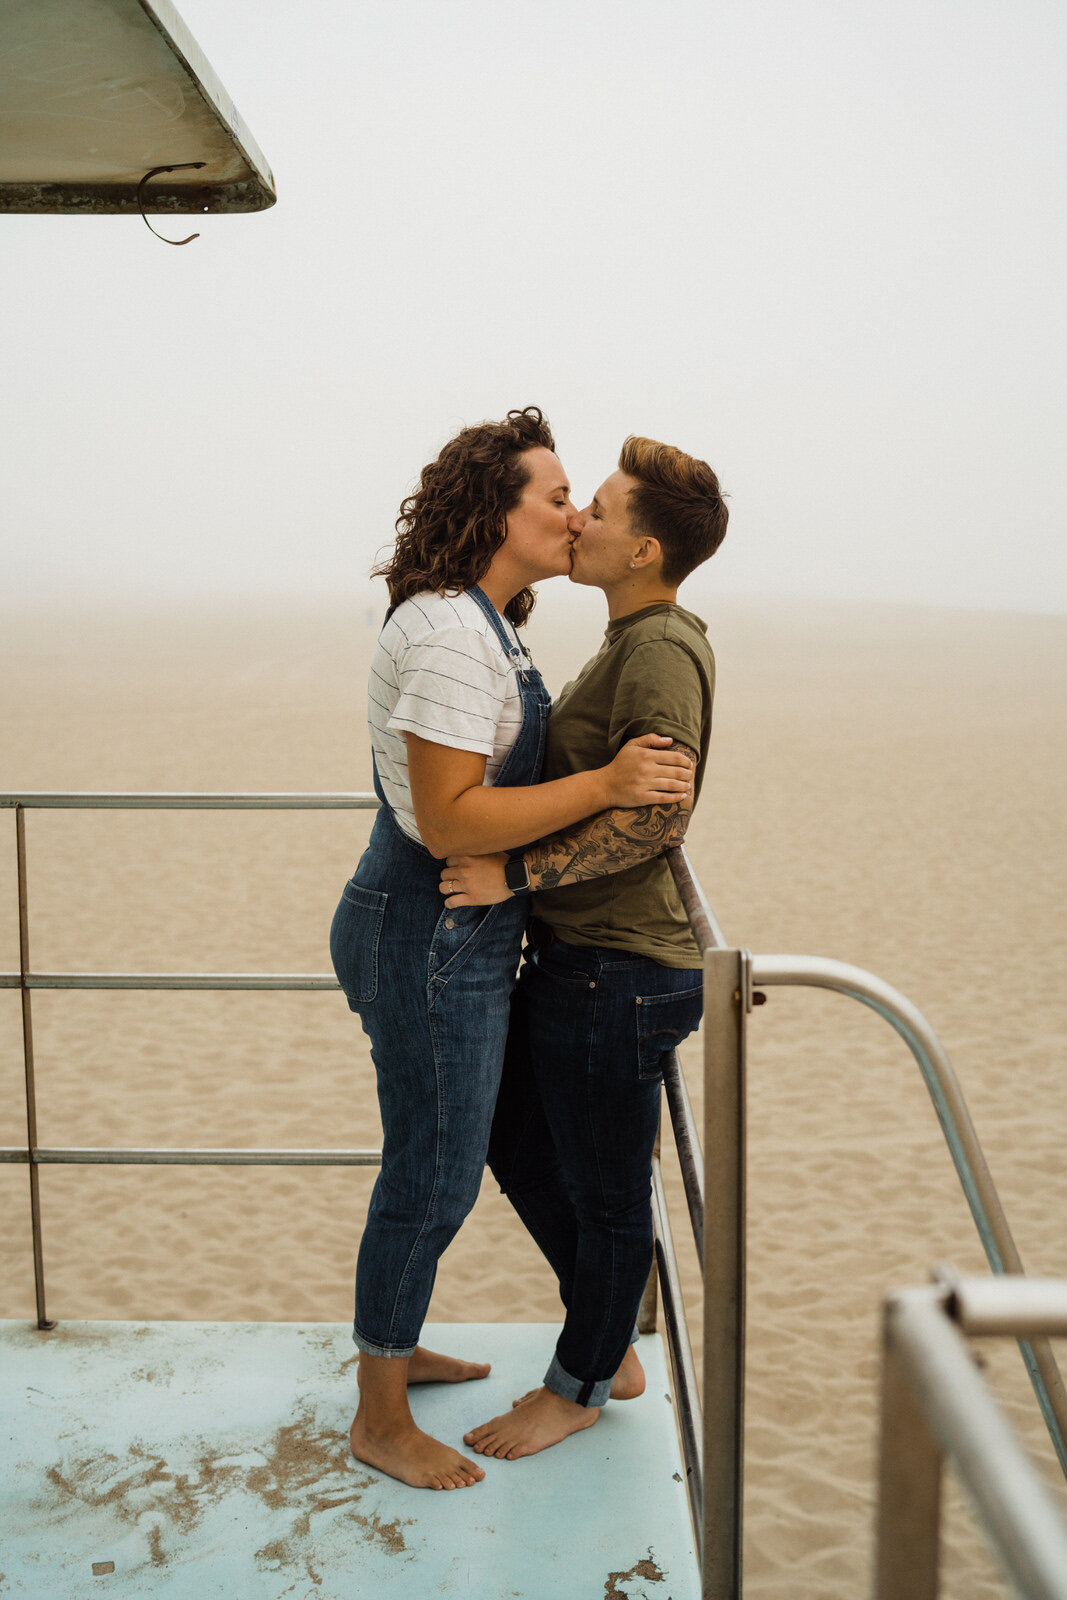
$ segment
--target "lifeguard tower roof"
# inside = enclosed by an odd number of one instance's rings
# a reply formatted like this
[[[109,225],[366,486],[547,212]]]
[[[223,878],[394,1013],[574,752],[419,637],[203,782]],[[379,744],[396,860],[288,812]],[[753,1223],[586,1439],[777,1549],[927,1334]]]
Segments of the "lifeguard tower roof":
[[[169,0],[0,0],[0,212],[122,213],[139,211],[186,213],[257,211],[274,205],[276,197],[272,173],[232,101]]]

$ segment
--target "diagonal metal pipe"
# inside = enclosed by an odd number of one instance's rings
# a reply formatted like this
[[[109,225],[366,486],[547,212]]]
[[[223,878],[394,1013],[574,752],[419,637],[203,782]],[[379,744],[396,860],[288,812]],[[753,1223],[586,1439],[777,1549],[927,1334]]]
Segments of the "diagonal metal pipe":
[[[928,1021],[909,1000],[883,980],[853,965],[824,958],[788,955],[750,956],[751,986],[791,985],[829,989],[866,1005],[889,1023],[911,1050],[923,1075],[992,1271],[996,1274],[1023,1274],[1023,1265],[958,1081],[946,1051]],[[1067,1476],[1067,1393],[1048,1338],[1019,1339],[1020,1349],[1061,1466]]]

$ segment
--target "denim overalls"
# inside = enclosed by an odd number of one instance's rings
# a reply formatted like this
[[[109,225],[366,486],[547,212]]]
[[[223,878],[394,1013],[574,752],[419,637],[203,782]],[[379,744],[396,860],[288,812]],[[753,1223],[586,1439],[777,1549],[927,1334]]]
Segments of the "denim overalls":
[[[357,1264],[354,1335],[357,1347],[373,1355],[410,1356],[419,1340],[440,1257],[474,1204],[479,1192],[499,1083],[528,900],[524,895],[487,907],[445,908],[439,885],[441,861],[400,829],[374,772],[375,789],[381,801],[367,848],[337,907],[331,931],[331,953],[338,980],[370,1039],[383,1128],[382,1166],[370,1203]],[[527,653],[512,644],[493,605],[476,585],[465,591],[481,606],[516,673],[522,708],[521,728],[496,778],[495,786],[526,786],[540,781],[550,698]]]

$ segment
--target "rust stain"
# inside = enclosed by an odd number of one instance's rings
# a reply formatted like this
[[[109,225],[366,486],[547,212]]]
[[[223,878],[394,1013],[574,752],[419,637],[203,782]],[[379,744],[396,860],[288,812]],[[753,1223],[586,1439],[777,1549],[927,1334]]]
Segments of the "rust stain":
[[[48,1342],[90,1344],[108,1341],[112,1336],[108,1330],[91,1329],[75,1322],[59,1322],[55,1328],[46,1330]],[[34,1328],[36,1340],[40,1341],[40,1332]]]
[[[663,1572],[654,1560],[651,1547],[649,1547],[647,1558],[639,1561],[629,1569],[609,1573],[604,1590],[604,1600],[640,1600],[638,1596],[631,1591],[618,1588],[619,1583],[631,1583],[637,1580],[658,1583],[665,1581]],[[642,1597],[646,1591],[641,1590]]]

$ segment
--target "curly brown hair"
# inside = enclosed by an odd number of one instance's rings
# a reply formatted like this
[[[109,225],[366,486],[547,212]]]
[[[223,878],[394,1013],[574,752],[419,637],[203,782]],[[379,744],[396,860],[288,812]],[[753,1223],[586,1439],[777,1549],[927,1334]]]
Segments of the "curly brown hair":
[[[403,501],[396,523],[397,537],[393,555],[373,569],[373,576],[385,576],[393,606],[421,592],[469,588],[483,577],[506,535],[506,515],[518,506],[529,477],[522,455],[535,448],[556,449],[549,423],[538,407],[509,411],[503,422],[485,422],[465,428],[446,444],[434,462],[423,468],[417,490]],[[517,627],[527,621],[536,599],[531,588],[524,588],[505,606],[505,614]]]

